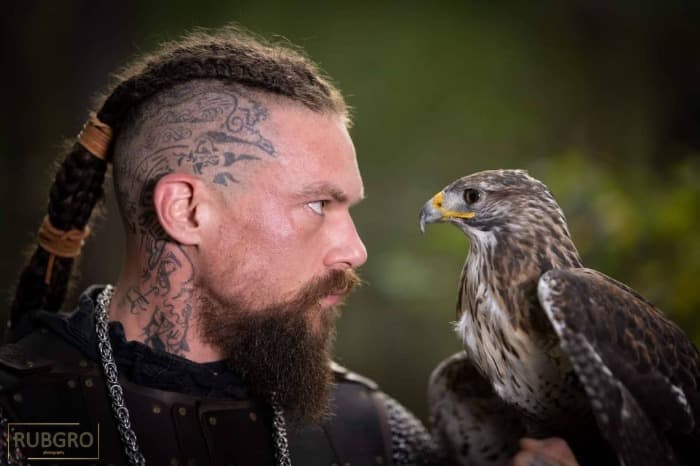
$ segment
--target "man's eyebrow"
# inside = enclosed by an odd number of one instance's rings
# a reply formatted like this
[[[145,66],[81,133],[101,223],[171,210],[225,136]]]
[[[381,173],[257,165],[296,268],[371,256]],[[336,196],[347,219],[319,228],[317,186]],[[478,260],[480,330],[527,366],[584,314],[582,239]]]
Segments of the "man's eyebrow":
[[[340,188],[328,183],[321,183],[308,186],[301,190],[300,195],[304,197],[324,197],[328,196],[337,202],[342,203],[348,202],[349,198],[347,194],[343,192]]]

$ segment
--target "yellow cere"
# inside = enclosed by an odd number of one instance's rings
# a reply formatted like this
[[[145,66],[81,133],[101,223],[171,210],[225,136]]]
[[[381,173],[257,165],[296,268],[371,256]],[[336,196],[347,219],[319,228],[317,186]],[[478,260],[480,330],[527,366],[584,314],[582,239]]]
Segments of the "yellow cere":
[[[463,218],[467,219],[475,217],[475,212],[464,212],[454,211],[448,210],[443,208],[444,196],[444,192],[440,192],[434,196],[432,200],[433,207],[442,214],[442,218]]]

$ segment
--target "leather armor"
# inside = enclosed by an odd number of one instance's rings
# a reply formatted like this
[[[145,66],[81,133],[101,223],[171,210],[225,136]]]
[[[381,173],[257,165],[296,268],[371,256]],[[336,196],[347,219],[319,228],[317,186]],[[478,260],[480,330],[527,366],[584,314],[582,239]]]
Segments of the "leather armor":
[[[253,399],[238,400],[197,396],[140,386],[120,377],[133,428],[147,465],[225,465],[254,466],[275,464],[272,430],[272,412],[269,406]],[[100,439],[99,464],[124,465],[128,463],[115,423],[100,366],[47,328],[39,328],[15,343],[0,346],[0,416],[4,422],[76,422],[95,432],[99,425]],[[385,405],[375,384],[339,366],[333,365],[336,382],[332,398],[333,416],[322,424],[289,429],[288,437],[293,465],[316,466],[363,466],[391,464],[391,437]],[[6,459],[6,446],[2,445],[2,464]],[[75,464],[91,464],[83,461]]]

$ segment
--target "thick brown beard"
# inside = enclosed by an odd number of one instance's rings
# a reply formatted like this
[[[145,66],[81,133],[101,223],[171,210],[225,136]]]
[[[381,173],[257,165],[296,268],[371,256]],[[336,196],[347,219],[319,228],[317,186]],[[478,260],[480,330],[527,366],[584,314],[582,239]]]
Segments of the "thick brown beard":
[[[322,298],[329,295],[346,295],[361,281],[352,270],[341,271],[335,270],[325,277],[315,280],[304,287],[293,299],[259,309],[234,300],[214,303],[211,298],[202,298],[200,326],[204,340],[222,351],[234,371],[242,377],[256,396],[268,399],[272,392],[276,392],[277,400],[285,411],[285,416],[290,423],[316,422],[321,421],[329,415],[329,403],[333,380],[330,364],[335,333],[335,322],[340,313],[337,308],[324,309],[318,304]]]

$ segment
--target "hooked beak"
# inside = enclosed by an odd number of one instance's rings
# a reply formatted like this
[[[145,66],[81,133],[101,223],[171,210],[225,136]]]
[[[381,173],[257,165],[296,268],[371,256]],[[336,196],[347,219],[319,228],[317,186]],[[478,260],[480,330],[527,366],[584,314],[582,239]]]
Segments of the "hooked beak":
[[[443,193],[441,192],[434,196],[431,200],[427,201],[422,208],[419,215],[419,225],[421,233],[424,234],[426,224],[440,221],[442,215],[438,209],[442,207],[442,201],[444,197]]]
[[[426,224],[445,221],[451,218],[464,218],[468,219],[475,216],[475,212],[462,212],[450,210],[445,208],[444,192],[442,191],[438,193],[431,199],[425,203],[420,212],[419,217],[419,225],[421,233],[424,233]]]

